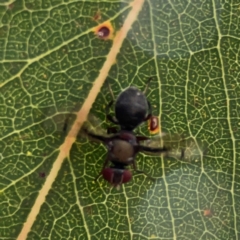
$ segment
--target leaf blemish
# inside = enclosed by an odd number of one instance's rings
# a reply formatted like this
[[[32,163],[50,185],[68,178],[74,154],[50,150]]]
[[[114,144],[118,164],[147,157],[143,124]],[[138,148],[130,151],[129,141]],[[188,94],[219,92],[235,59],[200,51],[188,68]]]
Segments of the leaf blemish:
[[[107,21],[103,23],[94,28],[93,29],[94,32],[97,37],[104,40],[113,39],[113,33],[114,31],[112,26],[110,22],[108,21]]]
[[[40,178],[45,178],[46,177],[46,173],[44,172],[40,172],[39,175]]]
[[[203,216],[208,217],[212,217],[213,213],[211,209],[205,209],[203,212]]]
[[[9,4],[7,8],[10,10],[12,10],[14,8],[14,4],[12,3],[10,4]]]
[[[97,21],[101,19],[101,15],[99,9],[95,14],[93,18],[94,21]]]

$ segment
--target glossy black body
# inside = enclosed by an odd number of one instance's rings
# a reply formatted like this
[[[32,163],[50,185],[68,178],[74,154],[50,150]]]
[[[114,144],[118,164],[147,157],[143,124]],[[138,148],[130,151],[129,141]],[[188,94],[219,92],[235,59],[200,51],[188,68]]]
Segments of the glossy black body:
[[[131,131],[134,129],[143,122],[146,121],[149,113],[150,109],[148,101],[146,97],[138,88],[134,87],[130,87],[125,90],[126,91],[121,92],[116,101],[115,108],[115,115],[119,125],[121,126],[121,129]]]
[[[114,101],[112,101],[107,105],[106,110],[106,115],[108,120],[115,124],[119,125],[121,130],[132,131],[138,126],[142,123],[146,121],[151,118],[152,114],[151,104],[150,103],[147,99],[145,95],[145,90],[144,92],[140,91],[137,87],[131,86],[120,93],[115,103],[115,114],[116,115],[112,116],[109,114],[110,108],[112,105]]]

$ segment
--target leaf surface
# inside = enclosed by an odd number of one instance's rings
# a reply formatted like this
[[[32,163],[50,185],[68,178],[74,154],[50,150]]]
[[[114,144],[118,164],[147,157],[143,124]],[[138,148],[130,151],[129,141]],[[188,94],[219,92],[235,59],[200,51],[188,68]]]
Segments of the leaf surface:
[[[142,1],[60,1],[19,0],[15,1],[0,1],[0,144],[0,239],[184,239],[240,239],[240,184],[240,149],[239,118],[240,94],[239,78],[240,66],[240,35],[239,22],[240,4],[235,1]],[[162,131],[182,135],[187,139],[187,157],[184,161],[173,157],[148,156],[141,153],[137,159],[138,168],[159,179],[154,182],[143,175],[134,174],[133,180],[118,191],[111,188],[102,178],[96,183],[94,179],[100,171],[106,155],[106,149],[103,145],[78,137],[78,133],[89,112],[98,118],[103,129],[110,125],[105,120],[105,107],[111,99],[105,80],[109,82],[116,97],[125,88],[133,85],[143,90],[150,75],[154,77],[146,94],[152,104],[154,115],[159,116]],[[104,25],[110,29],[109,39],[103,39],[96,35]],[[145,124],[135,130],[139,134],[150,135]],[[70,115],[70,120],[65,133],[65,118]]]

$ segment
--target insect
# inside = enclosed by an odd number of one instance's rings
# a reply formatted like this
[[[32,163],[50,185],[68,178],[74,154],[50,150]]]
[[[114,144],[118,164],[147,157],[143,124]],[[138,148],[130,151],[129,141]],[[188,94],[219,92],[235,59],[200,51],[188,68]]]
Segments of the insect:
[[[110,93],[111,93],[113,100],[109,102],[106,108],[106,116],[108,120],[114,124],[119,125],[121,130],[132,131],[141,124],[149,119],[149,126],[153,126],[156,128],[150,130],[155,130],[158,128],[158,124],[153,124],[152,121],[156,122],[156,118],[152,114],[152,108],[150,103],[147,99],[145,95],[152,77],[149,78],[145,88],[142,93],[137,87],[132,86],[126,89],[119,94],[116,100],[115,107],[115,117],[109,114],[111,106],[113,105],[114,99],[113,93],[109,84],[108,83]],[[114,131],[114,128],[111,128],[113,132],[117,133],[117,130]]]
[[[136,136],[132,131],[122,130],[115,134],[109,135],[100,135],[94,133],[85,126],[83,126],[82,131],[85,134],[91,139],[103,143],[107,148],[107,155],[101,171],[95,179],[96,181],[102,175],[105,180],[115,187],[119,187],[121,184],[126,183],[130,181],[132,177],[132,172],[125,167],[132,165],[134,170],[139,173],[144,173],[148,178],[154,179],[143,171],[137,169],[136,162],[136,157],[139,152],[142,152],[148,154],[159,154],[166,153],[171,149],[165,147],[151,148],[153,147],[145,146],[140,144],[141,141],[145,141],[150,138],[143,136]]]
[[[145,95],[147,89],[152,78],[149,78],[144,91],[142,92],[137,88],[132,86],[121,92],[117,98],[115,105],[115,116],[109,115],[110,108],[113,104],[114,98],[110,85],[108,84],[110,93],[111,93],[113,100],[106,106],[106,118],[113,123],[120,126],[120,129],[112,128],[107,128],[107,136],[101,129],[101,134],[97,134],[90,130],[90,128],[85,124],[82,129],[83,133],[92,140],[98,141],[104,144],[107,148],[107,155],[101,171],[95,179],[96,180],[102,175],[104,179],[116,187],[120,186],[121,184],[129,182],[132,177],[132,172],[125,167],[132,165],[134,170],[139,173],[142,173],[152,179],[154,179],[148,175],[143,171],[137,169],[136,162],[136,157],[139,152],[142,152],[148,154],[159,154],[166,153],[171,149],[164,147],[156,147],[146,146],[152,143],[145,140],[151,140],[147,137],[143,136],[135,136],[134,129],[149,119],[151,128],[158,127],[157,120],[152,114],[152,110],[150,102],[147,99]],[[91,121],[95,124],[94,116],[89,116],[89,124]],[[147,145],[140,144],[140,142],[145,142]],[[154,122],[150,122],[152,118]]]

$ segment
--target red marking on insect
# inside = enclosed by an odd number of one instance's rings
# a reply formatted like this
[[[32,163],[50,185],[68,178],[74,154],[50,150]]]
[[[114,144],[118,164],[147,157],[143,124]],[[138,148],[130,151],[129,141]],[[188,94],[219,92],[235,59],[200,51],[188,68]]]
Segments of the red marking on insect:
[[[119,137],[120,137],[121,140],[132,141],[136,140],[136,138],[132,133],[124,132],[122,133],[121,133]]]
[[[148,128],[151,134],[155,134],[159,132],[160,130],[159,125],[159,121],[158,117],[154,116],[151,116],[149,120],[148,121]]]
[[[110,183],[115,187],[117,187],[124,183],[128,182],[132,179],[132,175],[131,171],[124,169],[109,168],[105,168],[104,170],[103,168],[102,174],[103,178]]]

